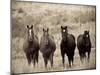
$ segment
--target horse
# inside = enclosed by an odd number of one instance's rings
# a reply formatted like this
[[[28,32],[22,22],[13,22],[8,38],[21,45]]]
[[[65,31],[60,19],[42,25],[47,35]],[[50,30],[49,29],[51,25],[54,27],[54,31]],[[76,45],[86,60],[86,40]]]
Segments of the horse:
[[[56,45],[54,39],[54,37],[53,36],[49,34],[49,28],[44,29],[43,27],[43,34],[41,38],[40,45],[40,50],[44,59],[45,67],[46,69],[47,67],[48,61],[49,59],[51,63],[51,67],[53,67],[53,59],[54,53],[56,49]]]
[[[89,31],[84,31],[84,34],[80,34],[77,39],[77,47],[79,51],[80,59],[82,62],[83,60],[83,59],[87,57],[86,54],[87,52],[88,54],[88,62],[89,62],[91,50],[91,42],[90,38]]]
[[[70,68],[73,64],[74,58],[75,47],[76,47],[75,39],[74,35],[68,33],[68,31],[67,26],[61,26],[61,30],[62,38],[60,45],[61,54],[62,58],[63,67],[64,67],[65,61],[65,53],[68,58],[69,66]]]
[[[33,29],[33,25],[29,26],[28,24],[27,27],[27,35],[26,33],[27,37],[25,41],[24,46],[23,46],[26,57],[29,65],[30,65],[32,61],[34,63],[34,67],[35,65],[36,61],[38,65],[38,63],[39,49],[39,43],[38,38],[34,33]]]

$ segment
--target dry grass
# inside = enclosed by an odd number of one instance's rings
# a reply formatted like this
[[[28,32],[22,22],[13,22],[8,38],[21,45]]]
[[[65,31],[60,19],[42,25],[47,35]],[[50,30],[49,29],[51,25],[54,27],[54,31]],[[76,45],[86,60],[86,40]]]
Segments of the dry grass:
[[[96,20],[95,12],[96,14],[95,7],[93,6],[85,6],[67,5],[57,4],[39,3],[17,2],[12,4],[12,41],[12,57],[11,55],[12,61],[12,72],[15,73],[23,73],[40,72],[54,71],[69,70],[73,70],[88,69],[92,69],[96,67],[96,56],[95,58],[96,51],[95,44],[96,40],[95,35],[96,37],[95,29],[96,25],[95,25],[96,23],[95,18]],[[50,31],[49,29],[50,34],[54,36],[57,47],[54,57],[54,67],[52,68],[50,68],[50,62],[48,69],[46,69],[44,68],[44,64],[43,59],[41,53],[39,53],[39,62],[37,66],[35,68],[32,64],[29,66],[26,59],[23,49],[23,45],[25,40],[26,34],[26,25],[28,25],[32,24],[34,25],[34,29],[35,35],[36,33],[40,40],[40,38],[42,34],[42,31],[43,27],[49,27]],[[62,62],[60,53],[60,49],[59,47],[61,39],[61,33],[60,29],[61,25],[67,25],[69,33],[72,33],[75,37],[77,40],[78,35],[83,33],[84,30],[89,30],[90,32],[90,36],[92,44],[92,50],[90,58],[90,63],[86,63],[88,62],[86,61],[82,64],[80,61],[77,48],[75,50],[75,57],[74,66],[71,68],[68,67],[68,61],[66,56],[66,65],[63,69]],[[80,25],[81,23],[81,27]]]

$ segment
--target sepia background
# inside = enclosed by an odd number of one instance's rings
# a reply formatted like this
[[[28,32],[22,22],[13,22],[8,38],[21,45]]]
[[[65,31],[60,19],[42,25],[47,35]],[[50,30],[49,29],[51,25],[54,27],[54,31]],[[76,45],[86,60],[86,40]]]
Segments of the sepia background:
[[[12,23],[11,28],[12,35],[11,42],[12,43],[11,50],[11,67],[12,73],[28,73],[39,72],[56,71],[72,70],[89,69],[95,69],[96,67],[96,47],[95,42],[96,44],[96,34],[95,30],[96,24],[96,7],[94,6],[73,5],[63,4],[55,4],[45,3],[27,2],[12,2],[11,23]],[[39,53],[39,62],[38,66],[34,67],[32,63],[29,67],[25,54],[23,50],[23,44],[26,38],[26,34],[27,28],[26,30],[26,25],[30,25],[33,24],[34,26],[34,31],[37,36],[38,36],[39,40],[43,33],[42,31],[43,27],[48,27],[49,29],[49,33],[54,36],[57,48],[56,49],[54,56],[54,67],[52,68],[50,68],[50,62],[47,70],[46,68],[45,70],[44,63],[41,53]],[[78,51],[76,46],[75,52],[75,55],[74,60],[75,58],[74,64],[75,65],[70,68],[68,66],[68,61],[66,56],[65,61],[65,67],[63,67],[62,62],[60,51],[60,47],[61,35],[61,28],[60,30],[61,25],[68,26],[68,32],[74,35],[77,40],[78,35],[83,33],[85,29],[90,31],[90,36],[92,44],[91,54],[90,57],[90,61],[89,63],[85,62],[82,64],[80,61]]]

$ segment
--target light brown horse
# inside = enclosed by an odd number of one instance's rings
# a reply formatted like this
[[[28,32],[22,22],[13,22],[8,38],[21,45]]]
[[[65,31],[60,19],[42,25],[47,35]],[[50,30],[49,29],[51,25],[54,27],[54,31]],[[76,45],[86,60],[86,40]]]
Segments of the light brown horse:
[[[49,31],[49,29],[48,28],[44,29],[43,27],[43,34],[41,38],[40,45],[40,50],[42,54],[44,59],[45,67],[47,68],[48,61],[49,59],[51,63],[51,67],[53,67],[53,59],[54,53],[56,49],[56,47],[53,36],[50,36]]]
[[[37,36],[35,35],[33,29],[33,25],[29,26],[28,24],[27,26],[27,32],[26,36],[27,34],[27,39],[24,44],[23,49],[24,47],[24,52],[25,52],[28,63],[29,65],[32,61],[34,63],[34,67],[36,62],[38,63],[39,49],[39,44]]]

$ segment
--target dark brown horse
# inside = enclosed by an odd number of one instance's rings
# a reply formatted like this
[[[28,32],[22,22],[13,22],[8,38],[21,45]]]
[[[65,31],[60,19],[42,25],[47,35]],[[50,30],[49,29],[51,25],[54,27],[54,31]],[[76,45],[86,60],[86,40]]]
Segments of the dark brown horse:
[[[61,49],[61,53],[63,66],[64,66],[65,60],[65,55],[69,56],[68,57],[69,65],[71,68],[71,62],[73,65],[74,58],[75,46],[76,48],[75,37],[73,35],[68,33],[67,26],[61,26],[61,30],[62,38],[60,47]]]
[[[88,61],[89,61],[91,49],[91,42],[90,38],[89,31],[84,31],[84,34],[79,35],[77,39],[77,47],[79,51],[80,59],[82,62],[85,57],[86,59],[86,53],[88,53]]]
[[[27,26],[27,32],[26,36],[27,34],[27,39],[24,44],[24,51],[26,55],[28,63],[29,65],[32,61],[34,63],[34,67],[36,62],[38,63],[39,49],[39,44],[37,36],[35,35],[33,29],[33,25],[29,26],[28,24]]]
[[[49,29],[48,28],[46,29],[43,28],[43,36],[41,37],[40,46],[40,50],[42,54],[44,59],[45,67],[47,68],[48,61],[49,59],[51,63],[51,67],[53,67],[53,59],[54,53],[56,49],[56,47],[53,36],[50,36],[49,33]]]

